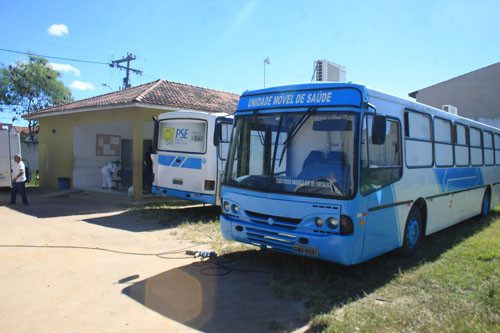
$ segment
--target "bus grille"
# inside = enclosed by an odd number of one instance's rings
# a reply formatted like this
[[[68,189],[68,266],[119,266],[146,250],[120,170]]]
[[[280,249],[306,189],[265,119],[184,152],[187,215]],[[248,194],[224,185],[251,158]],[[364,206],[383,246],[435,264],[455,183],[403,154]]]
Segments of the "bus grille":
[[[293,252],[293,247],[295,242],[296,236],[284,233],[267,231],[256,228],[250,227],[246,227],[247,236],[249,240],[256,244],[261,245],[265,245],[266,247],[270,247],[274,249],[283,251],[288,252]]]
[[[250,218],[251,222],[255,224],[268,226],[271,225],[272,227],[279,228],[287,230],[296,230],[297,226],[301,221],[301,219],[282,217],[258,213],[250,211],[245,211],[246,215]]]

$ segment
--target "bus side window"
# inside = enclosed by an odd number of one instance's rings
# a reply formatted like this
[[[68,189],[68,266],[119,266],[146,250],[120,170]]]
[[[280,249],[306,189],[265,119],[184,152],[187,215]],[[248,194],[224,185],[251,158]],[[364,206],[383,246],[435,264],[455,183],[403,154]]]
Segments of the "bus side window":
[[[494,140],[495,156],[496,165],[500,165],[500,134],[496,134],[495,132],[494,136]]]
[[[462,167],[469,166],[469,153],[468,138],[468,134],[467,127],[461,124],[455,123],[455,140],[456,138],[455,147],[455,163],[457,167]]]
[[[386,139],[384,145],[373,145],[371,139],[371,128],[372,116],[366,116],[363,122],[363,126],[361,150],[361,176],[360,183],[361,193],[364,194],[377,190],[387,185],[400,178],[402,170],[401,159],[401,145],[400,126],[398,122],[388,119],[386,125]]]
[[[425,168],[432,167],[434,163],[433,156],[433,146],[432,123],[432,119],[430,115],[424,113],[408,110],[405,113],[405,121],[406,135],[405,139],[406,165],[410,168]]]
[[[490,166],[495,165],[494,148],[493,137],[493,133],[492,133],[488,131],[483,131],[484,152],[484,155],[485,165]]]
[[[476,128],[470,127],[469,131],[470,141],[470,147],[471,165],[474,166],[482,166],[483,164],[483,154],[482,147],[483,149],[482,140],[482,134],[481,130]]]

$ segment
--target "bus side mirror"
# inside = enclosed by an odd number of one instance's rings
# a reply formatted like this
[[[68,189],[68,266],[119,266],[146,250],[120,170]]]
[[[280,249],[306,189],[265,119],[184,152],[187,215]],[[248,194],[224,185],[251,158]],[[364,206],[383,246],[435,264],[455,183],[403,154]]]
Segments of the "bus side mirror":
[[[219,142],[221,138],[222,132],[222,123],[216,123],[215,128],[214,134],[213,141],[214,146],[219,146]]]
[[[377,145],[382,145],[385,143],[386,129],[386,117],[387,116],[378,114],[374,116],[372,124],[372,133],[371,138],[372,144]]]

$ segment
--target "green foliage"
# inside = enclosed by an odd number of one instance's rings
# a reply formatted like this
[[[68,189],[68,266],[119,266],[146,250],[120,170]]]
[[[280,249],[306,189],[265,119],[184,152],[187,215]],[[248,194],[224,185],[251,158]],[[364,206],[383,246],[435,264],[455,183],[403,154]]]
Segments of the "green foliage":
[[[11,111],[18,117],[34,112],[40,109],[64,103],[74,101],[70,91],[63,83],[58,80],[61,74],[50,67],[46,58],[29,55],[29,62],[18,61],[15,65],[0,68],[0,99],[1,111]],[[35,124],[30,120],[30,135]]]

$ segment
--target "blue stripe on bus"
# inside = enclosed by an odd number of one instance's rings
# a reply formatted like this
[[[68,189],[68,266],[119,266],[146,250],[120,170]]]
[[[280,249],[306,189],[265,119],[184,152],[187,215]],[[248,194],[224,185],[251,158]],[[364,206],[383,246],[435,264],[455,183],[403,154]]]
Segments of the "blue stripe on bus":
[[[202,170],[202,159],[200,158],[187,158],[185,162],[181,165],[181,168],[186,168]]]
[[[435,176],[440,187],[441,192],[444,193],[455,191],[462,190],[473,187],[478,186],[484,185],[484,181],[482,175],[481,168],[444,168],[442,169],[434,169]]]
[[[159,155],[158,160],[158,164],[161,165],[170,166],[176,157],[172,156]]]
[[[180,167],[182,163],[183,163],[186,158],[184,157],[176,157],[174,163],[173,162],[172,167]]]

